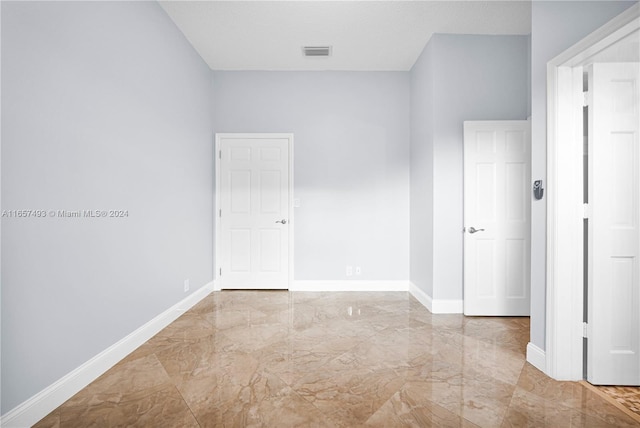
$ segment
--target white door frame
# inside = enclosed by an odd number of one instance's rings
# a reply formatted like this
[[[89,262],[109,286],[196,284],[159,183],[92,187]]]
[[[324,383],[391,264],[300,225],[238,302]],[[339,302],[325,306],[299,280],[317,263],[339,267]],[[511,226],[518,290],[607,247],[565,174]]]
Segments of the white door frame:
[[[545,372],[553,378],[560,380],[581,380],[583,376],[583,242],[583,206],[582,191],[583,187],[582,82],[582,64],[595,54],[640,28],[640,5],[636,4],[547,63],[547,185],[546,314]]]
[[[289,152],[289,195],[288,218],[289,227],[288,236],[288,244],[289,248],[288,257],[288,264],[289,268],[288,277],[288,289],[291,289],[294,278],[294,234],[295,228],[293,204],[294,192],[294,133],[215,133],[215,148],[214,152],[215,162],[215,198],[214,221],[215,227],[214,246],[215,250],[214,263],[214,291],[220,291],[220,272],[219,268],[221,263],[220,256],[220,217],[219,215],[221,207],[220,188],[220,163],[221,159],[220,152],[220,139],[287,139]]]

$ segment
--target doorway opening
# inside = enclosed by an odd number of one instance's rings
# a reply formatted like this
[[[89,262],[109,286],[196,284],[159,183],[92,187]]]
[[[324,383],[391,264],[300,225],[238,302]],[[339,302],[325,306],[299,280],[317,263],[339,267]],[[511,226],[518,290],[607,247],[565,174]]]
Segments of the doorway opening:
[[[598,384],[640,384],[640,319],[636,313],[640,302],[640,142],[638,137],[640,89],[640,6],[636,5],[548,63],[548,127],[547,148],[549,185],[547,207],[547,288],[546,373],[560,380],[586,380]]]

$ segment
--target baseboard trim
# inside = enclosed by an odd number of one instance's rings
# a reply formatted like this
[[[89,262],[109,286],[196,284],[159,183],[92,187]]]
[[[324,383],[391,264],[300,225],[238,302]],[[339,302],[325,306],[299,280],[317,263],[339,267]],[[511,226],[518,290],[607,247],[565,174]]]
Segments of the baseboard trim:
[[[27,400],[5,414],[0,418],[0,426],[8,428],[15,428],[32,426],[58,407],[152,337],[209,294],[215,289],[212,282],[205,285],[128,335]]]
[[[463,314],[463,300],[441,299],[435,299],[433,302],[433,308],[432,312],[435,314]]]
[[[419,288],[412,282],[410,282],[409,289],[409,293],[424,306],[431,312],[433,313],[433,299],[425,292]]]
[[[529,342],[527,345],[526,354],[526,360],[535,367],[544,373],[546,373],[546,356],[545,351],[540,348],[533,343]]]
[[[434,299],[411,282],[409,286],[409,291],[414,298],[415,298],[432,313],[437,314],[463,314],[463,300],[456,300]]]
[[[312,280],[294,280],[291,285],[290,291],[311,291],[315,292],[334,291],[408,291],[409,287],[408,281],[376,281],[354,280],[336,280],[332,281]]]

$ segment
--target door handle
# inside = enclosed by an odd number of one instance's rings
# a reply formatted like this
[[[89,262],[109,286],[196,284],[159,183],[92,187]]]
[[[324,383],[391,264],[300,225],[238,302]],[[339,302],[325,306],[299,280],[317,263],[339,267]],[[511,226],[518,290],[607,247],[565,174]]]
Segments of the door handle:
[[[483,231],[486,229],[477,229],[473,227],[471,227],[468,229],[470,234],[473,234],[477,232]]]
[[[274,222],[276,223],[280,223],[283,224],[283,225],[287,223],[288,222],[284,219],[283,219],[279,221]]]

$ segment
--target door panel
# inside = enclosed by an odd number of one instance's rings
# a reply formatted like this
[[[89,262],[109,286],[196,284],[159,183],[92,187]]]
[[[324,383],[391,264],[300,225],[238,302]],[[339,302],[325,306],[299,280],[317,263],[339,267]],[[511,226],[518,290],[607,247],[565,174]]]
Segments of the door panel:
[[[227,134],[218,138],[219,162],[219,238],[218,254],[220,287],[238,289],[287,289],[289,280],[290,204],[289,138],[261,136],[236,136]]]
[[[464,310],[465,315],[481,315],[502,316],[529,315],[530,309],[530,219],[530,142],[529,123],[525,121],[499,121],[477,122],[465,122],[464,151]],[[471,227],[481,230],[472,234]]]
[[[282,203],[280,190],[282,186],[281,173],[280,171],[262,170],[260,176],[260,214],[280,214]]]
[[[282,238],[281,230],[277,229],[260,229],[260,272],[278,272],[280,269],[281,256],[280,251],[280,245]]]
[[[478,221],[487,222],[495,222],[496,204],[496,167],[494,163],[476,163],[476,183],[481,183],[482,185],[483,191],[478,191],[475,196],[476,217]]]
[[[506,297],[509,298],[523,299],[527,298],[527,287],[528,281],[525,277],[527,271],[527,260],[528,254],[527,247],[527,243],[525,239],[508,239],[506,242],[506,267],[507,271],[506,280]]]
[[[640,153],[638,136],[640,123],[639,98],[639,69],[637,63],[593,64],[589,69],[589,203],[591,207],[588,238],[588,322],[590,326],[587,349],[587,379],[593,384],[640,385],[640,272],[638,262],[640,251],[639,205],[640,201]]]
[[[526,162],[519,163],[508,163],[505,165],[506,169],[506,181],[505,185],[506,189],[506,220],[510,222],[526,222],[527,214],[527,199],[530,198],[528,193],[521,190],[527,188],[528,179],[527,175],[528,171]]]
[[[485,299],[489,298],[492,299],[496,297],[495,266],[495,242],[492,240],[478,240],[476,246],[476,262],[474,266],[478,287],[476,297]]]
[[[229,171],[229,190],[231,201],[230,212],[233,214],[249,214],[251,209],[251,194],[250,190],[251,176],[251,171],[236,170],[236,171]]]
[[[229,252],[230,256],[230,267],[229,271],[235,273],[250,272],[251,264],[251,229],[244,229],[232,228],[229,230],[230,240],[229,238],[230,246]]]

